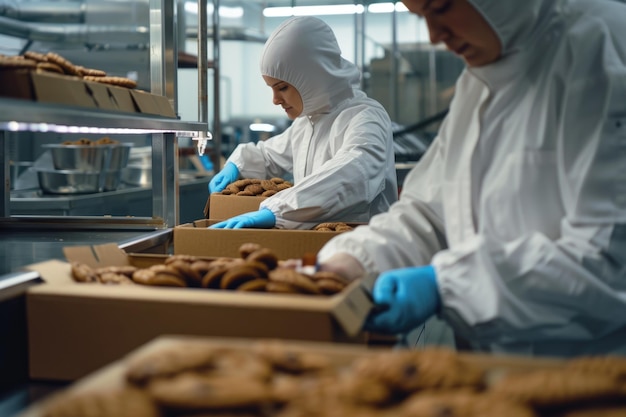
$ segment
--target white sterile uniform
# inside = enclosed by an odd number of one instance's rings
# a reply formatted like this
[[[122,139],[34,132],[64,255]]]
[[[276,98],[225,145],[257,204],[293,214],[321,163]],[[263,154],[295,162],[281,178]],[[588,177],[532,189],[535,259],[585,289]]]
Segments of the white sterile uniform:
[[[441,316],[460,334],[476,344],[479,349],[523,354],[568,356],[585,353],[626,352],[626,6],[614,1],[520,0],[469,0],[484,16],[503,42],[503,57],[493,64],[464,70],[456,85],[456,94],[436,140],[406,179],[400,200],[388,213],[373,217],[371,224],[334,238],[320,251],[319,262],[338,252],[347,252],[358,258],[372,275],[390,269],[431,263],[435,268],[442,305]]]
[[[239,145],[227,160],[236,164],[243,178],[267,178],[293,175],[294,186],[263,201],[260,207],[270,209],[276,217],[276,228],[308,229],[323,221],[367,222],[375,214],[385,212],[398,197],[391,123],[388,114],[378,102],[367,97],[358,87],[360,73],[357,67],[343,58],[332,30],[322,20],[312,17],[296,17],[288,20],[279,26],[267,40],[261,59],[261,74],[287,82],[297,89],[303,99],[303,112],[284,132],[267,140]]]

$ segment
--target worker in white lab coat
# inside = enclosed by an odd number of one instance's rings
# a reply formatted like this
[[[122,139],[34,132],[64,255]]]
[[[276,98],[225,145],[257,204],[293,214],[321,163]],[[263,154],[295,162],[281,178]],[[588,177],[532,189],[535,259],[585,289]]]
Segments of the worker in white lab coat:
[[[263,200],[258,211],[237,216],[212,226],[216,228],[266,228],[309,229],[319,223],[327,221],[368,222],[372,215],[385,212],[398,197],[391,124],[390,118],[382,106],[359,89],[360,72],[356,66],[341,57],[341,52],[333,32],[327,24],[315,17],[295,17],[287,20],[276,29],[267,40],[261,58],[261,73],[266,83],[273,91],[273,102],[285,109],[286,114],[294,123],[282,133],[259,143],[240,144],[229,157],[224,168],[209,182],[210,193],[222,191],[229,183],[239,178],[265,178],[293,176],[294,186]]]
[[[374,301],[390,308],[371,317],[366,327],[379,332],[406,333],[437,314],[476,349],[531,355],[570,356],[581,354],[626,353],[626,24],[626,5],[614,1],[526,0],[403,0],[410,11],[425,17],[433,43],[442,42],[466,61],[467,67],[458,80],[455,97],[435,141],[406,179],[400,200],[386,213],[374,217],[369,224],[330,240],[318,255],[321,269],[334,270],[352,278],[365,274],[376,278],[372,293]]]

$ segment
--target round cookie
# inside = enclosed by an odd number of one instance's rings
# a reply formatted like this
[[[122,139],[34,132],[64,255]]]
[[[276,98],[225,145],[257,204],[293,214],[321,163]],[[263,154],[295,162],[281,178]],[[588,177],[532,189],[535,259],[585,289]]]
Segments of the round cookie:
[[[221,289],[229,290],[233,290],[242,284],[246,282],[254,280],[260,278],[260,277],[256,269],[245,265],[241,265],[229,269],[222,277],[220,284]]]
[[[308,277],[292,269],[286,268],[278,268],[269,272],[269,280],[273,282],[278,282],[290,285],[298,289],[300,292],[310,294],[321,294],[320,290],[314,282]]]
[[[268,280],[263,278],[258,278],[244,283],[240,285],[236,288],[237,291],[254,292],[262,292],[266,291]]]
[[[80,69],[68,60],[56,53],[52,52],[47,52],[46,57],[47,61],[55,64],[62,68],[65,74],[77,76],[82,77],[82,72],[81,74]]]
[[[152,399],[162,406],[181,410],[240,409],[246,407],[260,406],[269,402],[272,398],[272,394],[268,384],[257,380],[243,377],[212,377],[189,373],[183,373],[168,379],[155,380],[147,387]]]
[[[118,273],[110,272],[106,272],[99,275],[99,282],[103,284],[111,285],[122,284],[124,285],[129,284],[135,284],[133,280],[126,275]]]
[[[142,386],[154,379],[161,378],[168,378],[179,373],[191,371],[203,370],[211,367],[216,357],[215,349],[208,348],[201,345],[190,344],[181,349],[180,346],[175,346],[164,348],[145,354],[131,358],[128,362],[126,367],[125,376],[126,380],[133,384]]]
[[[380,353],[376,357],[360,359],[353,364],[353,370],[356,375],[362,378],[373,378],[384,382],[400,392],[409,393],[425,390],[451,390],[461,388],[479,390],[485,386],[485,373],[483,369],[461,362],[455,351],[441,347],[430,347],[419,350],[399,350]]]
[[[86,75],[82,78],[87,81],[102,83],[126,88],[133,89],[137,87],[137,82],[131,79],[125,77],[107,76],[98,76]]]
[[[187,287],[186,282],[180,273],[173,268],[165,265],[155,265],[146,269],[140,269],[133,273],[132,280],[138,284],[156,286],[179,287]]]
[[[261,245],[257,243],[243,243],[239,248],[239,253],[241,257],[245,259],[247,256],[256,251],[262,249]]]
[[[77,282],[82,282],[80,283],[89,282],[97,282],[98,278],[96,273],[94,269],[85,264],[79,262],[73,261],[75,262],[71,262],[71,275],[73,279]]]
[[[269,269],[272,270],[276,268],[278,264],[278,258],[275,253],[271,250],[267,248],[261,248],[249,254],[245,259],[252,262],[257,261],[266,264]]]

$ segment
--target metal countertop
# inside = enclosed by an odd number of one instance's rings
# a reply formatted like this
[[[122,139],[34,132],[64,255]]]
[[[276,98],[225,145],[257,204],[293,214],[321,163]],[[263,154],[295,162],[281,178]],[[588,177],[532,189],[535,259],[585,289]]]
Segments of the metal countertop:
[[[63,246],[103,244],[108,243],[116,243],[122,247],[131,251],[140,251],[131,249],[143,243],[146,248],[152,246],[148,242],[157,240],[166,241],[169,237],[171,230],[144,230],[140,229],[122,230],[77,229],[73,230],[49,229],[0,229],[0,283],[4,274],[20,271],[22,267],[35,263],[46,261],[52,259],[65,259],[63,252]]]

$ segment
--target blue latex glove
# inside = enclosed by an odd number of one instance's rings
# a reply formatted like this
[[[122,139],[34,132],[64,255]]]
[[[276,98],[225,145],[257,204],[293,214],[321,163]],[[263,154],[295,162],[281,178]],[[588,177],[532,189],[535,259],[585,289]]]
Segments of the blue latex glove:
[[[209,227],[210,228],[236,229],[243,228],[271,228],[275,226],[276,220],[275,216],[270,209],[262,209],[258,211],[246,213],[215,224]]]
[[[365,325],[365,329],[373,332],[398,334],[399,333],[407,333],[424,322],[440,308],[440,296],[439,296],[435,270],[431,265],[420,267],[414,267],[391,270],[381,274],[375,282],[372,294],[374,303],[382,306],[387,305],[388,309],[371,315]]]
[[[221,171],[216,174],[211,180],[209,184],[209,192],[212,193],[220,192],[226,188],[229,184],[235,181],[239,178],[239,171],[236,165],[232,162],[228,162]]]

